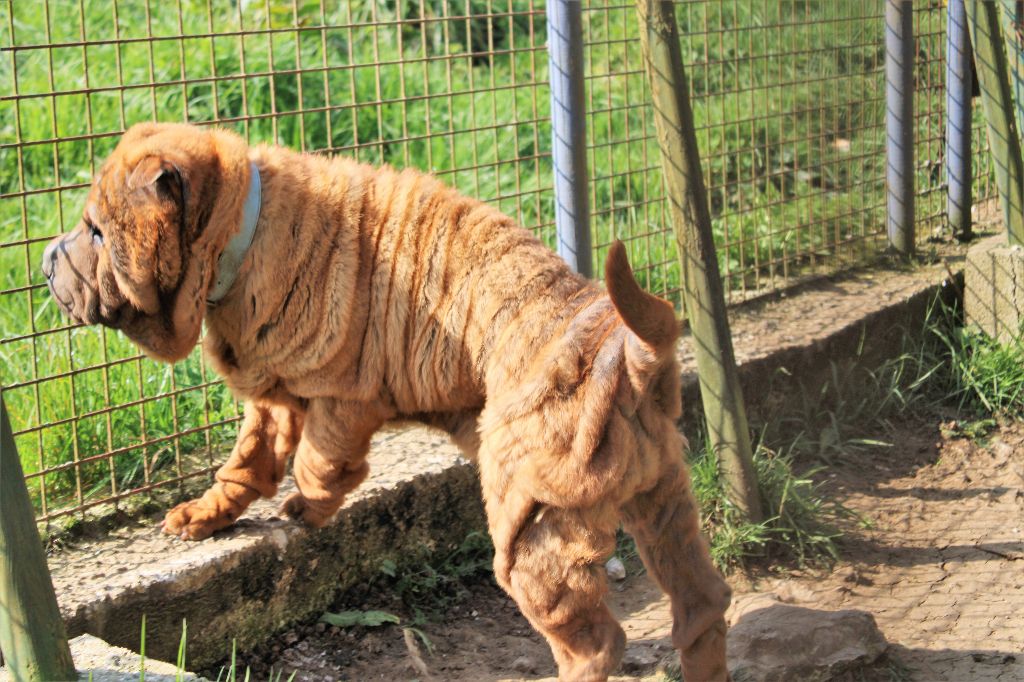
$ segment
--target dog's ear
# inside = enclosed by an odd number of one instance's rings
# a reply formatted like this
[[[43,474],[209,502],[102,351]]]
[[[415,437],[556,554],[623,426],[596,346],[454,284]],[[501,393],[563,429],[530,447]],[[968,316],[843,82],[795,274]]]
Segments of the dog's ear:
[[[127,185],[130,191],[146,191],[173,200],[183,211],[186,205],[187,195],[187,187],[185,178],[178,164],[169,158],[154,155],[144,157],[135,167],[128,178]]]
[[[103,205],[110,207],[120,204],[120,208],[111,211],[119,216],[115,221],[112,214],[107,222],[116,222],[120,228],[107,235],[115,276],[121,289],[136,308],[149,316],[160,312],[165,297],[179,286],[183,270],[185,227],[187,221],[188,185],[180,163],[170,155],[152,151],[127,164],[122,175],[123,190],[112,189],[105,194]]]

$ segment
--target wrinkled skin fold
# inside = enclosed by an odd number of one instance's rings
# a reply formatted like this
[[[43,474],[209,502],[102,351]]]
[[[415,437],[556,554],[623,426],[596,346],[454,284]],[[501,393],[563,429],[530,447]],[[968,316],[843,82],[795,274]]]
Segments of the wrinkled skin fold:
[[[603,568],[620,522],[633,534],[646,567],[672,599],[673,635],[687,680],[726,680],[724,613],[731,591],[711,563],[682,457],[685,444],[674,425],[681,414],[679,372],[673,351],[679,328],[670,305],[638,288],[620,243],[609,248],[605,288],[580,277],[512,219],[416,171],[369,167],[347,159],[303,154],[272,146],[249,147],[239,136],[224,130],[169,124],[143,124],[130,129],[95,178],[80,223],[47,246],[42,266],[55,300],[74,321],[118,328],[152,357],[171,363],[190,354],[205,320],[204,353],[246,408],[237,443],[207,493],[168,512],[163,530],[196,541],[234,523],[254,499],[274,496],[290,462],[298,491],[283,501],[282,512],[312,527],[324,526],[368,473],[366,458],[371,435],[388,420],[415,420],[443,430],[478,464],[499,582],[552,647],[562,680],[604,680],[619,664],[626,636],[603,601],[608,588]],[[263,201],[253,243],[228,294],[214,305],[205,300],[226,243],[239,231],[252,161],[260,174]]]

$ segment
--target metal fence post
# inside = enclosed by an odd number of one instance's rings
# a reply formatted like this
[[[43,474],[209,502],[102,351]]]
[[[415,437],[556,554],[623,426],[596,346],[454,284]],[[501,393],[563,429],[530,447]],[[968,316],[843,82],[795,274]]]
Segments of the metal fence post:
[[[46,682],[78,679],[74,666],[31,505],[6,408],[0,394],[0,498],[3,508],[0,518],[0,649],[4,651],[5,663],[15,682]]]
[[[947,24],[946,117],[947,216],[952,232],[962,240],[969,240],[972,235],[972,101],[971,45],[967,27],[964,0],[950,0],[948,5]]]
[[[1024,245],[1024,160],[1022,156],[1020,138],[1017,133],[1007,62],[999,21],[999,6],[994,2],[973,0],[965,3],[967,19],[975,60],[987,125],[989,145],[1010,244]]]
[[[548,43],[550,70],[552,145],[557,242],[557,251],[575,271],[587,277],[593,276],[589,207],[587,191],[586,122],[584,92],[584,72],[581,3],[577,0],[550,0],[547,5]]]
[[[886,0],[885,11],[886,137],[887,232],[890,245],[902,255],[912,255],[915,249],[914,222],[914,188],[913,71],[914,61],[913,6],[911,0]]]

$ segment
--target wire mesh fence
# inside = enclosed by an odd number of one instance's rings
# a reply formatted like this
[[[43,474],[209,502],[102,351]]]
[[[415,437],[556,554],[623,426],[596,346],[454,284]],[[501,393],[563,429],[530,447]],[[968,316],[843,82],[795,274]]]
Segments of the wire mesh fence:
[[[271,141],[308,151],[347,154],[369,163],[419,167],[516,217],[549,244],[554,242],[545,10],[542,0],[116,0],[105,3],[76,0],[0,3],[0,381],[39,518],[48,523],[155,489],[178,490],[185,480],[210,474],[234,434],[239,408],[197,354],[171,368],[148,361],[118,333],[67,324],[50,298],[37,265],[46,242],[78,221],[92,173],[128,126],[139,121],[183,121],[232,127],[253,142]],[[677,6],[726,291],[732,301],[771,291],[809,274],[832,272],[873,259],[884,246],[884,64],[882,0],[694,0]],[[588,146],[595,273],[612,238],[624,238],[643,285],[679,303],[679,275],[632,2],[591,1],[584,5]],[[919,236],[944,227],[943,142],[944,9],[939,2],[917,3],[917,176]],[[975,132],[979,199],[991,195],[981,128]]]

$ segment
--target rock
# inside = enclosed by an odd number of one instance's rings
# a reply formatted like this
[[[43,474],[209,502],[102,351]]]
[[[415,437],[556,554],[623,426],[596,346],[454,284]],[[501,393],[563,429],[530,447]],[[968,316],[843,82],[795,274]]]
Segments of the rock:
[[[810,609],[776,602],[762,608],[746,611],[729,631],[727,648],[730,668],[735,682],[780,682],[792,680],[815,681],[829,679],[873,663],[889,646],[870,613],[853,610],[832,612]]]
[[[627,648],[621,663],[622,671],[631,675],[642,675],[647,673],[654,669],[659,662],[659,658],[657,654],[648,647],[633,646]]]
[[[512,662],[513,669],[520,673],[529,674],[536,674],[537,663],[534,659],[525,655],[521,655]]]
[[[626,575],[626,570],[622,561],[617,557],[614,556],[606,562],[606,571],[610,579],[617,581],[625,580]]]

